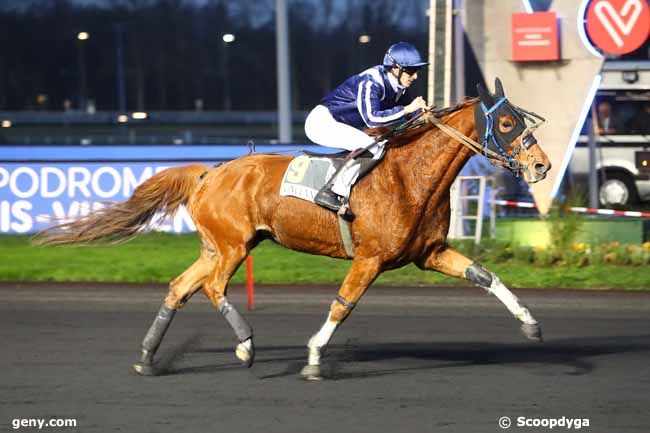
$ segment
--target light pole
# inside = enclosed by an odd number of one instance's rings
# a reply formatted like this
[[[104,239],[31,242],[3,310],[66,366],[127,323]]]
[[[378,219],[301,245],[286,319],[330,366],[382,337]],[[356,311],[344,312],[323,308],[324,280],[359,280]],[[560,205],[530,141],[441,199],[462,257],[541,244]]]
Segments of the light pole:
[[[86,106],[86,92],[87,88],[86,81],[86,72],[85,59],[84,44],[90,37],[89,33],[82,31],[77,34],[77,40],[78,54],[77,58],[78,62],[79,80],[79,108],[82,112]]]
[[[290,143],[292,140],[292,125],[291,92],[290,62],[287,0],[276,0],[276,56],[277,60],[278,106],[279,142],[284,143]]]
[[[230,60],[229,45],[235,41],[235,35],[227,33],[222,36],[223,44],[222,65],[223,89],[224,93],[223,98],[223,106],[224,110],[229,111],[231,110],[230,81],[230,76],[229,72],[230,64]]]

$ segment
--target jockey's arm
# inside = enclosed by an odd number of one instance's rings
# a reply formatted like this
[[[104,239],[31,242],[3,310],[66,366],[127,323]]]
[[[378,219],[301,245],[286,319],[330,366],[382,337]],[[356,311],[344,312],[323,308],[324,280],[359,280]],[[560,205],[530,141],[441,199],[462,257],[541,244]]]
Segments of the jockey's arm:
[[[404,106],[400,105],[396,105],[390,109],[381,110],[380,106],[383,90],[381,86],[372,80],[368,79],[359,83],[359,87],[357,95],[357,107],[362,118],[368,127],[376,127],[385,126],[402,120],[407,113]]]

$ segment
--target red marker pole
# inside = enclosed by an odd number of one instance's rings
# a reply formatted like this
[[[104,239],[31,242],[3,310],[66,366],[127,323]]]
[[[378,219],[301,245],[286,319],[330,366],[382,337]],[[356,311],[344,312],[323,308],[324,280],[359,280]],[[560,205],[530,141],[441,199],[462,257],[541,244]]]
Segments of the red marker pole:
[[[253,260],[251,256],[248,256],[246,260],[246,276],[247,298],[247,302],[248,310],[251,311],[254,309],[254,287],[253,264]]]

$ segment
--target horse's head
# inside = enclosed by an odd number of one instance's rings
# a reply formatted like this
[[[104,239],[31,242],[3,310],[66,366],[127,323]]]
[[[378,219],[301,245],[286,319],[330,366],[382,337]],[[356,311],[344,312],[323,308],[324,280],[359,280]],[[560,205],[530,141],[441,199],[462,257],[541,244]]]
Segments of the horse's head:
[[[477,133],[480,141],[484,147],[499,154],[504,165],[513,172],[522,174],[527,183],[535,183],[545,178],[547,173],[551,167],[551,163],[533,135],[533,131],[543,123],[544,119],[540,116],[516,106],[506,99],[501,82],[497,77],[495,81],[495,94],[488,92],[481,84],[477,85],[480,100],[475,109],[475,121]]]

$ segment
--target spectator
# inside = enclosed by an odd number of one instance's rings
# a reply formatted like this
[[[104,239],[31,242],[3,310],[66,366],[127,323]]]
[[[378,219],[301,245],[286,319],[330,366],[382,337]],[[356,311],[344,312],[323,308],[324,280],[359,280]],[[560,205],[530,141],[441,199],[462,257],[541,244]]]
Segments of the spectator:
[[[598,124],[598,130],[599,134],[615,134],[620,132],[620,128],[621,124],[617,116],[613,112],[612,105],[609,101],[605,100],[600,102],[597,106]]]

